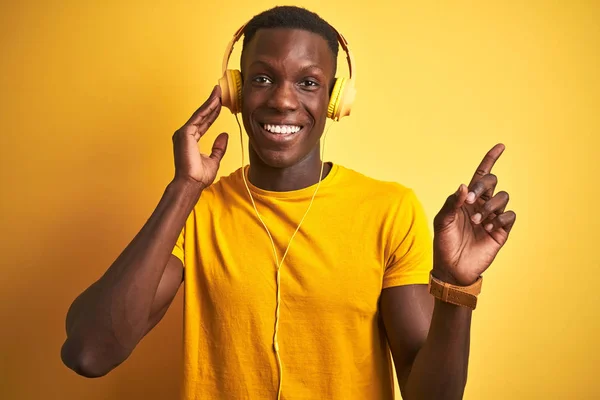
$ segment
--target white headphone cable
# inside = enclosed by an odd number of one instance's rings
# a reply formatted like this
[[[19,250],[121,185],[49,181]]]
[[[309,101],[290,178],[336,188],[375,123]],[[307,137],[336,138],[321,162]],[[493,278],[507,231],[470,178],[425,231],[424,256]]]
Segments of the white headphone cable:
[[[325,142],[327,134],[331,124],[326,128],[323,137],[323,143],[321,153],[321,168],[319,176],[319,180],[311,199],[309,205],[300,222],[290,239],[280,263],[278,258],[275,243],[269,230],[259,213],[246,180],[246,172],[244,166],[245,157],[244,156],[244,148],[241,125],[237,114],[234,115],[239,128],[242,156],[242,175],[244,183],[256,214],[268,235],[271,242],[276,264],[276,272],[277,294],[276,313],[274,335],[273,340],[273,344],[279,368],[280,376],[278,390],[277,400],[280,400],[283,378],[283,366],[279,352],[278,335],[278,331],[280,315],[281,286],[280,279],[280,275],[281,267],[288,252],[291,244],[296,234],[299,230],[307,215],[312,205],[321,183],[323,174],[324,164]]]

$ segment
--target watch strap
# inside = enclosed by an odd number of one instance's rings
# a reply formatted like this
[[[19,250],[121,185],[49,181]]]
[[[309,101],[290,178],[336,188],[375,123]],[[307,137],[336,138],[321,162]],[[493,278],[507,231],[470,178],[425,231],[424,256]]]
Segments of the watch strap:
[[[466,286],[459,286],[450,284],[437,279],[430,273],[429,288],[429,292],[435,297],[444,302],[450,303],[455,305],[467,307],[473,310],[476,308],[477,302],[477,296],[481,293],[482,279],[481,275],[472,285]]]

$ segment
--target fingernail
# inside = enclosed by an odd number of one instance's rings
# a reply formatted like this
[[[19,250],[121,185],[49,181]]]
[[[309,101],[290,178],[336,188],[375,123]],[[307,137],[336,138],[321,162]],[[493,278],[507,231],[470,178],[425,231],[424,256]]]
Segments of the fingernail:
[[[475,193],[473,192],[469,192],[466,199],[467,202],[472,203],[475,199]]]
[[[493,227],[493,224],[490,223],[485,225],[485,230],[487,231],[491,231]]]
[[[482,215],[479,213],[477,213],[473,215],[471,219],[472,219],[473,222],[477,224],[478,223],[482,220],[481,219]]]
[[[461,184],[455,193],[457,195],[461,192],[462,184]]]

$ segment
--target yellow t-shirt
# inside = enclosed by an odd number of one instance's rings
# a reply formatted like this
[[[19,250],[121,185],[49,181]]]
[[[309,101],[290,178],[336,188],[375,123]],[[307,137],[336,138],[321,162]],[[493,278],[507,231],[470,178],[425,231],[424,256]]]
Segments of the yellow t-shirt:
[[[426,284],[432,265],[432,242],[425,214],[413,191],[397,183],[379,181],[335,164],[322,182],[311,209],[292,243],[281,270],[281,302],[278,340],[283,369],[282,400],[311,399],[347,400],[394,399],[391,357],[378,307],[382,288],[411,284]],[[277,399],[279,373],[273,342],[276,302],[276,267],[271,243],[253,208],[243,182],[241,168],[205,189],[189,217],[173,251],[184,262],[184,399]],[[317,185],[290,192],[272,192],[259,189],[248,182],[260,214],[272,233],[280,260],[290,238],[305,212]]]

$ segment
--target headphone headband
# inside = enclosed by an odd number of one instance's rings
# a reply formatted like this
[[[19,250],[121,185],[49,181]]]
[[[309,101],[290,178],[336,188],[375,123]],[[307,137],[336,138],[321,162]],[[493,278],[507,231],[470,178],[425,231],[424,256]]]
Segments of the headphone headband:
[[[222,65],[222,73],[225,74],[231,54],[232,54],[235,43],[244,35],[244,29],[248,23],[244,23],[235,33],[232,39],[229,43],[226,48]],[[330,26],[335,32],[337,36],[338,41],[340,45],[345,52],[347,56],[347,61],[349,69],[349,76],[351,80],[355,75],[355,71],[353,57],[348,45],[347,41],[334,27],[330,25]]]

